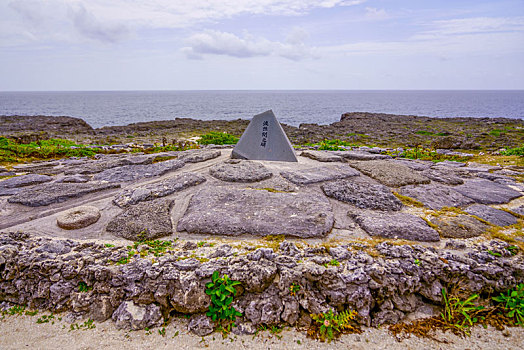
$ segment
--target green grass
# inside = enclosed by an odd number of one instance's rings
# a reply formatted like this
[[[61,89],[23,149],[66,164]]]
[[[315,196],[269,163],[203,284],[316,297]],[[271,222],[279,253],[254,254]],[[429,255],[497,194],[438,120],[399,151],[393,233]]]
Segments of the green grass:
[[[520,147],[507,149],[506,151],[501,152],[502,155],[507,156],[515,155],[520,156],[524,156],[524,146],[522,146]]]
[[[504,130],[496,129],[494,129],[490,131],[489,134],[490,135],[497,137],[499,137],[501,133],[502,135],[504,132]]]
[[[64,139],[55,139],[43,140],[36,142],[32,142],[28,144],[18,144],[11,139],[4,137],[0,137],[0,163],[18,162],[36,159],[50,159],[68,157],[89,157],[94,155],[101,150],[86,147]]]
[[[208,144],[222,145],[227,144],[235,144],[238,142],[239,138],[233,135],[224,132],[220,132],[212,131],[211,132],[201,135],[201,137],[198,143],[207,145]]]

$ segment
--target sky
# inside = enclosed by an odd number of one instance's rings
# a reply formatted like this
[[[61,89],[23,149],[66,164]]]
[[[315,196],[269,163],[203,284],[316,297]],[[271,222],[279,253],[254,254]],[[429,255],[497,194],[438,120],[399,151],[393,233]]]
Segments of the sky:
[[[0,91],[139,90],[265,90],[340,89],[345,90],[494,89],[524,89],[524,0],[175,0],[0,0]]]

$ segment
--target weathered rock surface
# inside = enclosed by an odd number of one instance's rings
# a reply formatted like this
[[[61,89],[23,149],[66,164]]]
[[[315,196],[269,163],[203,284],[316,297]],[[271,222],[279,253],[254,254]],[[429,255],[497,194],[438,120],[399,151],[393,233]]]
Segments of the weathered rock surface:
[[[439,230],[442,237],[449,238],[458,238],[462,239],[480,236],[482,234],[489,228],[489,226],[470,216],[462,214],[455,216],[443,216],[431,219],[431,222],[439,227]]]
[[[414,170],[421,171],[431,168],[434,164],[433,162],[429,161],[415,160],[403,158],[398,158],[394,160],[394,162],[399,164],[404,165]]]
[[[67,175],[60,179],[55,182],[59,183],[84,183],[89,181],[90,179],[91,178],[87,175],[76,174],[74,175]]]
[[[122,182],[135,181],[141,179],[164,175],[168,172],[176,170],[184,166],[185,162],[177,159],[173,159],[157,163],[144,165],[126,165],[112,168],[102,171],[94,176],[94,180],[113,182]]]
[[[462,185],[457,186],[453,189],[467,197],[471,198],[476,202],[482,204],[499,204],[506,203],[521,196],[521,193],[504,185],[487,180],[469,180]]]
[[[346,180],[339,180],[322,185],[321,187],[325,194],[328,196],[344,202],[352,204],[363,209],[370,209],[388,211],[396,211],[402,209],[403,206],[400,200],[393,195],[389,188],[378,184],[362,184],[356,183]]]
[[[376,154],[363,151],[334,151],[332,153],[345,159],[350,160],[360,160],[367,161],[372,160],[387,159],[391,159],[392,157],[388,155]]]
[[[468,214],[474,215],[494,225],[501,226],[506,226],[513,225],[517,223],[517,218],[511,214],[507,212],[484,205],[477,204],[469,207],[465,210]]]
[[[426,185],[411,185],[400,188],[400,194],[413,198],[427,206],[429,208],[435,210],[439,210],[445,207],[462,207],[474,203],[474,202],[471,198],[467,197],[456,191],[451,187],[435,184],[430,184]]]
[[[293,183],[299,185],[305,185],[319,182],[335,180],[360,175],[360,173],[350,167],[343,165],[328,167],[329,166],[313,168],[292,171],[282,171],[280,175]]]
[[[429,179],[419,174],[420,173],[406,166],[392,161],[374,160],[375,161],[359,162],[351,162],[350,165],[355,168],[385,185],[391,187],[398,187],[413,184],[421,184],[430,183]]]
[[[62,228],[70,230],[83,228],[93,224],[97,222],[101,215],[100,211],[97,207],[91,206],[78,206],[80,207],[73,208],[62,213],[57,216],[57,225]]]
[[[223,181],[232,182],[239,182],[244,183],[251,182],[255,182],[270,178],[273,174],[263,165],[259,162],[233,159],[214,166],[210,168],[210,174],[214,177]]]
[[[34,207],[50,205],[50,204],[63,202],[69,199],[83,196],[92,193],[120,187],[120,185],[114,184],[91,182],[93,183],[47,183],[35,186],[31,188],[22,191],[9,198],[8,202]]]
[[[232,236],[243,234],[249,234],[260,236],[280,234],[304,238],[315,237],[322,237],[331,230],[334,220],[331,205],[325,197],[309,194],[281,193],[273,193],[262,190],[244,190],[221,188],[207,188],[199,191],[192,198],[185,214],[178,224],[178,231],[186,231],[190,233],[201,233]]]
[[[316,160],[320,162],[340,162],[342,161],[342,157],[323,151],[319,151],[307,150],[302,152],[301,152],[300,156],[310,158]]]
[[[111,220],[107,226],[106,230],[118,236],[134,241],[155,239],[172,234],[172,224],[170,215],[170,211],[173,204],[173,200],[163,199],[142,202],[127,208],[121,213]]]
[[[190,332],[199,336],[203,337],[210,334],[214,331],[214,326],[209,317],[204,314],[197,314],[192,316],[189,322],[187,327]]]
[[[440,170],[434,169],[429,169],[422,171],[422,175],[430,179],[430,180],[450,185],[459,185],[464,183],[464,180],[460,177],[456,175],[453,171],[448,171],[441,169]]]
[[[181,152],[177,159],[182,160],[187,163],[195,163],[202,162],[216,158],[221,155],[221,150],[191,150],[189,151]]]
[[[7,188],[15,188],[33,185],[39,184],[52,181],[53,177],[45,175],[31,174],[27,174],[29,175],[24,175],[12,177],[2,181],[0,181],[0,187]]]
[[[206,181],[206,177],[193,173],[184,173],[177,176],[164,180],[160,182],[146,185],[142,187],[124,190],[118,195],[117,195],[113,201],[114,204],[122,208],[127,207],[125,206],[136,204],[143,201],[147,201],[170,195],[170,194],[181,191],[187,188],[198,185]]]
[[[161,320],[161,316],[160,307],[154,304],[150,304],[146,306],[141,305],[137,305],[132,301],[123,301],[113,314],[112,318],[117,328],[122,329],[127,329],[138,330],[159,325]]]
[[[270,325],[283,322],[308,326],[307,315],[341,307],[350,308],[359,312],[358,322],[367,325],[395,321],[416,310],[426,299],[437,305],[442,303],[441,289],[456,284],[457,279],[465,281],[462,286],[467,293],[488,293],[497,294],[524,282],[524,259],[521,253],[513,257],[506,242],[491,241],[460,247],[460,252],[427,248],[420,245],[392,245],[385,242],[374,246],[381,258],[374,258],[363,249],[351,250],[343,246],[336,254],[339,266],[323,266],[333,258],[320,248],[298,249],[292,242],[284,241],[277,252],[266,248],[255,250],[254,254],[216,258],[188,269],[187,265],[177,265],[181,251],[173,251],[155,258],[156,264],[152,264],[150,256],[142,257],[138,255],[130,258],[127,264],[118,265],[112,264],[129,255],[125,246],[111,248],[92,242],[31,237],[22,233],[0,233],[0,290],[3,301],[54,312],[70,310],[80,315],[94,317],[101,322],[112,317],[119,327],[137,329],[154,326],[161,322],[161,314],[167,314],[174,308],[185,313],[198,314],[209,305],[209,297],[204,292],[213,272],[218,271],[242,283],[233,303],[236,309],[245,315],[236,322],[256,327],[262,324]],[[95,288],[88,292],[77,292],[80,281]],[[292,297],[289,289],[293,282],[300,285],[300,290]],[[208,328],[203,321],[202,328]]]
[[[432,242],[440,240],[438,232],[432,228],[422,219],[413,215],[405,213],[397,213],[393,214],[377,212],[368,213],[352,215],[356,222],[361,226],[364,231],[373,236],[378,236],[386,238],[393,238],[427,242]]]

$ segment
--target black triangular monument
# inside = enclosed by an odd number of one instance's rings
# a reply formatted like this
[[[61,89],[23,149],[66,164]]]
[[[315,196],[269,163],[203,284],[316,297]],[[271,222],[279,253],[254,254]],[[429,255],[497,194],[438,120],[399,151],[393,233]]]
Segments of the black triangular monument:
[[[290,162],[298,162],[293,148],[283,129],[277,120],[272,110],[254,116],[238,142],[232,152],[231,158],[254,160],[281,161]]]

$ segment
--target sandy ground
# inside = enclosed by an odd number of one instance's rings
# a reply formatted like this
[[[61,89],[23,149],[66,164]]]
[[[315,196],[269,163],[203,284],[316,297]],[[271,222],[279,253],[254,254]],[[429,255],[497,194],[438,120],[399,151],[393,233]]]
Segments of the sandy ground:
[[[300,349],[393,349],[471,349],[522,349],[524,342],[524,328],[509,328],[502,332],[477,326],[473,331],[471,337],[461,338],[448,333],[436,336],[442,342],[414,337],[399,341],[384,329],[367,329],[360,335],[353,334],[344,336],[338,340],[330,343],[323,343],[306,338],[306,334],[290,329],[286,329],[276,336],[268,331],[261,332],[256,336],[231,336],[225,339],[218,333],[202,338],[188,333],[186,329],[187,319],[176,319],[165,328],[165,336],[160,336],[158,327],[149,331],[130,331],[118,330],[111,321],[107,321],[96,325],[95,329],[78,330],[70,331],[70,324],[63,319],[58,322],[58,317],[65,315],[56,315],[57,320],[53,323],[36,324],[37,319],[43,314],[34,316],[6,316],[0,323],[0,349],[132,349]]]

